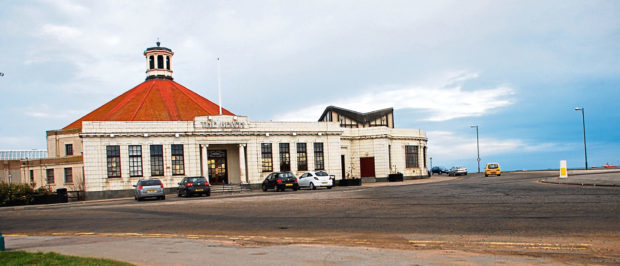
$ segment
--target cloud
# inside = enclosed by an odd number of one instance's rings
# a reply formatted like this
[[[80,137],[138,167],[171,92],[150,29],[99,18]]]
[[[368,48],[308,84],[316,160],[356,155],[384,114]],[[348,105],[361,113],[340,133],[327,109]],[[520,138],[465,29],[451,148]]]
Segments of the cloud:
[[[46,3],[54,7],[60,11],[66,14],[72,15],[80,13],[88,12],[91,11],[87,8],[81,5],[75,3],[71,1],[57,0],[53,0],[55,1],[50,1]]]
[[[40,147],[44,147],[42,138],[39,137],[25,136],[16,137],[12,136],[0,136],[0,147],[5,150],[11,150],[16,149],[21,150],[35,148],[39,149]]]
[[[76,119],[81,116],[85,114],[84,110],[60,110],[56,108],[53,108],[45,104],[35,107],[27,107],[23,114],[26,116],[35,118],[56,119],[63,119],[61,120],[70,119]]]
[[[67,42],[71,42],[75,40],[81,36],[82,32],[78,28],[62,25],[47,24],[43,26],[41,32],[46,35],[54,37],[55,39]]]
[[[350,98],[346,100],[326,102],[276,116],[273,120],[288,121],[316,121],[326,106],[333,105],[357,111],[364,112],[390,107],[397,109],[417,109],[429,115],[422,120],[431,121],[445,121],[457,118],[479,116],[486,114],[496,109],[510,105],[514,102],[511,96],[516,93],[512,88],[502,85],[487,89],[467,90],[463,89],[463,85],[466,81],[478,78],[480,74],[466,71],[461,71],[447,75],[439,81],[424,86],[408,85],[397,86],[389,85],[367,89],[368,92]]]
[[[458,135],[453,132],[445,131],[428,131],[427,134],[428,139],[429,155],[436,158],[441,158],[442,161],[455,160],[461,159],[468,154],[475,158],[477,153],[476,140],[475,136],[473,137]],[[552,143],[550,142],[533,144],[520,139],[507,139],[485,138],[479,138],[480,146],[481,158],[487,157],[487,158],[500,154],[528,152],[538,152],[565,151],[572,149],[572,144]]]

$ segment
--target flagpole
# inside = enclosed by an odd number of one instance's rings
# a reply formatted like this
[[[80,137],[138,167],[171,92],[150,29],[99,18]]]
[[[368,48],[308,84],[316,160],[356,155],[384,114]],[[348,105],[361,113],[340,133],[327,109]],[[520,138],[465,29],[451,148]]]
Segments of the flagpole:
[[[217,60],[218,84],[218,89],[219,107],[219,114],[222,115],[222,107],[221,90],[221,73],[220,60],[218,56]]]

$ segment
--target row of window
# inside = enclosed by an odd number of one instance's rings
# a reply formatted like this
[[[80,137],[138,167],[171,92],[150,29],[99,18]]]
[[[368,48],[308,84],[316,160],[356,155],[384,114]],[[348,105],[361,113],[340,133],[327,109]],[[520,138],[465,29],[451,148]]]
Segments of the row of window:
[[[118,145],[106,145],[107,171],[108,178],[121,177],[120,146]],[[130,177],[143,177],[142,145],[128,145],[129,165],[129,173]],[[163,145],[150,145],[150,154],[151,176],[164,176],[163,150]],[[172,175],[184,175],[184,150],[182,144],[171,144],[171,157]]]
[[[65,184],[69,183],[73,183],[73,174],[71,166],[66,168],[64,168],[64,182]],[[46,178],[47,184],[55,184],[55,173],[54,169],[46,169]],[[34,171],[30,169],[29,175],[30,173],[30,179],[31,183],[34,183]]]
[[[357,128],[359,123],[355,120],[342,115],[336,113],[337,119],[341,127],[353,128]],[[369,126],[372,127],[384,126],[388,126],[388,115],[385,115],[381,117],[369,122]],[[333,120],[332,112],[328,112],[327,116],[324,121],[327,121],[332,122]]]
[[[130,177],[143,177],[142,145],[128,145],[129,165],[129,173]],[[107,173],[108,177],[121,177],[120,149],[120,145],[106,145],[107,167]],[[150,145],[151,176],[164,176],[163,151],[163,145]],[[173,175],[184,175],[184,150],[182,144],[173,144],[171,147],[171,163]],[[261,143],[262,172],[273,172],[273,166],[272,143]],[[279,151],[280,171],[291,171],[290,152],[290,143],[278,143]],[[418,152],[418,145],[405,145],[406,168],[414,168],[419,167]],[[296,143],[297,161],[297,170],[304,171],[308,170],[307,151],[306,143]],[[324,148],[322,142],[313,143],[314,153],[314,160],[315,170],[324,170]],[[426,158],[426,146],[423,157]],[[53,179],[53,169],[47,169],[52,171],[51,175]],[[426,167],[426,160],[424,160],[424,167]]]
[[[262,172],[273,172],[272,143],[262,143],[261,146]],[[291,171],[290,152],[290,148],[289,143],[279,143],[280,171]],[[308,170],[307,151],[306,143],[296,143],[297,161],[297,171],[304,171]],[[324,156],[323,143],[319,142],[314,143],[314,160],[315,170],[324,170]]]
[[[160,69],[164,69],[164,59],[163,55],[157,55],[157,68]],[[149,58],[149,69],[155,69],[155,62],[154,57],[152,54]],[[169,56],[166,56],[166,61],[165,68],[168,70],[170,70],[170,60]]]

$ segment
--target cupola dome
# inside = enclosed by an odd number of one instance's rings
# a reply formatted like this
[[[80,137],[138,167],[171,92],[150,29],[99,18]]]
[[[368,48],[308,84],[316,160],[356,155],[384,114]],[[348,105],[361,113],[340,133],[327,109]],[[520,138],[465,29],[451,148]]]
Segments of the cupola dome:
[[[164,79],[173,80],[173,72],[171,68],[171,61],[174,54],[171,49],[165,47],[161,47],[159,40],[156,43],[157,46],[148,48],[144,51],[147,63],[147,68],[146,73],[147,75],[146,80],[157,79]]]

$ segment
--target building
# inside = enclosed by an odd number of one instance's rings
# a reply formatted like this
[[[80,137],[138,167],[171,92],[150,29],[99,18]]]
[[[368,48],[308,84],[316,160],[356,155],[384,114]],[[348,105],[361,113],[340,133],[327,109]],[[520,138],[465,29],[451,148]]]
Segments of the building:
[[[385,109],[365,114],[330,106],[317,122],[256,122],[223,108],[174,81],[172,66],[173,51],[158,44],[145,50],[147,80],[61,129],[47,131],[48,157],[33,165],[22,165],[23,171],[32,173],[36,186],[48,186],[53,189],[63,187],[85,190],[87,199],[132,196],[132,184],[143,178],[160,178],[171,193],[184,176],[206,176],[212,185],[225,184],[245,185],[257,187],[268,174],[275,171],[290,171],[299,176],[303,171],[323,170],[335,176],[337,181],[343,178],[364,178],[369,181],[386,178],[390,173],[401,172],[408,178],[426,176],[426,137],[424,131],[413,129],[394,129],[393,109]]]
[[[43,150],[4,150],[0,152],[0,182],[9,183],[33,183],[34,173],[28,173],[27,168],[29,167],[22,167],[22,165],[27,166],[36,164],[41,159],[47,157],[47,151]]]

